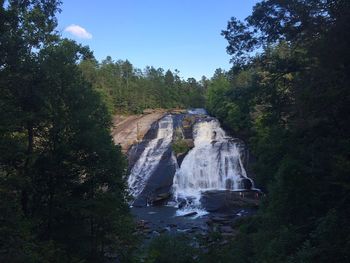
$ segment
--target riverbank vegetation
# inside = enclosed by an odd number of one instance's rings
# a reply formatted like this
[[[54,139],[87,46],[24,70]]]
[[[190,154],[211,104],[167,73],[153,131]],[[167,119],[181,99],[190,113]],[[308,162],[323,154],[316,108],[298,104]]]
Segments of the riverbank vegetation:
[[[93,58],[88,48],[78,45],[74,42],[60,38],[54,30],[57,23],[55,15],[59,9],[59,0],[33,1],[1,1],[0,10],[0,145],[0,262],[105,262],[107,257],[117,255],[120,260],[126,260],[133,245],[132,220],[128,210],[124,179],[126,163],[118,146],[113,145],[110,134],[111,118],[101,96],[84,78],[78,66],[82,61]]]
[[[233,67],[229,72],[217,71],[210,83],[207,95],[207,106],[210,113],[219,118],[240,137],[248,141],[256,160],[253,167],[256,175],[256,183],[268,192],[268,199],[256,218],[243,226],[240,235],[235,242],[235,249],[226,251],[232,262],[346,262],[350,259],[350,229],[348,225],[350,210],[350,197],[349,193],[350,179],[349,145],[350,79],[349,54],[350,38],[350,5],[348,1],[284,1],[270,0],[257,3],[252,13],[244,22],[233,18],[229,21],[227,29],[222,32],[229,44],[227,50],[232,56]]]

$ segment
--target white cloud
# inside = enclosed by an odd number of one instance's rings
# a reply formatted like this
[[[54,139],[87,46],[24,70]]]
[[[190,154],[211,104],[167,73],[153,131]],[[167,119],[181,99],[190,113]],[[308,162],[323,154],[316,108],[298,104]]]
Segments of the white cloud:
[[[92,34],[90,33],[84,28],[78,25],[73,24],[67,27],[66,27],[64,31],[68,32],[75,36],[79,38],[87,39],[91,39],[92,38]]]

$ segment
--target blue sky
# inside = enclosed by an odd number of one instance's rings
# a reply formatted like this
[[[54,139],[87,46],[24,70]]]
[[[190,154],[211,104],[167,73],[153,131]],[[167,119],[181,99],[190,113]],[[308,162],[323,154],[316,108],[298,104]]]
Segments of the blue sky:
[[[58,30],[65,36],[90,47],[94,52],[96,58],[100,61],[109,55],[114,59],[128,59],[135,67],[143,69],[147,65],[171,70],[178,69],[182,78],[194,77],[199,80],[204,75],[211,78],[216,68],[230,69],[230,56],[226,54],[226,41],[220,34],[221,30],[226,29],[227,21],[233,16],[242,19],[250,14],[253,6],[258,0],[112,0],[87,1],[80,0],[63,0],[62,11],[58,16]]]

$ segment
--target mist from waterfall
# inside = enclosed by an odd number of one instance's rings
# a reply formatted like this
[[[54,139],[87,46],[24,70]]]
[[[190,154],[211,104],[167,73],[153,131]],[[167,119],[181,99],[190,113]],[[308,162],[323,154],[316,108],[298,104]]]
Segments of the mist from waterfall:
[[[158,166],[161,159],[163,155],[167,150],[170,146],[173,136],[173,120],[171,115],[167,115],[158,121],[158,129],[156,138],[150,141],[145,149],[133,167],[128,178],[129,191],[133,197],[137,197],[144,189],[149,178]]]
[[[201,192],[209,190],[237,190],[241,189],[241,179],[248,178],[241,159],[239,147],[236,142],[234,142],[232,138],[227,136],[216,119],[210,119],[209,121],[205,120],[195,124],[193,132],[194,140],[194,148],[189,151],[175,175],[173,187],[174,196],[176,200],[185,200],[190,203],[195,207],[200,205]]]

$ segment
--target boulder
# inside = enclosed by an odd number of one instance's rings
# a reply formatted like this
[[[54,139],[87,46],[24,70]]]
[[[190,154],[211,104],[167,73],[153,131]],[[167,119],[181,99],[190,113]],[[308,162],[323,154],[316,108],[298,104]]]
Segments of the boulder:
[[[165,203],[171,196],[172,195],[168,192],[164,192],[166,193],[161,193],[155,196],[151,201],[152,205],[161,205]]]
[[[196,213],[198,212],[192,211],[194,212],[190,212],[181,216],[185,217],[190,217],[198,214]]]
[[[220,226],[220,232],[223,233],[232,233],[233,231],[232,227],[230,226],[224,225],[226,226]]]
[[[178,154],[177,155],[176,157],[178,165],[181,166],[182,163],[187,154],[187,152]]]
[[[139,197],[134,200],[132,204],[132,206],[137,207],[146,207],[147,205],[147,198],[143,196],[141,197]]]
[[[143,112],[143,114],[150,114],[155,112],[155,109],[144,109]]]
[[[242,189],[249,190],[251,190],[253,185],[252,186],[252,181],[250,179],[246,178],[245,178],[241,180],[241,185]]]
[[[202,194],[200,201],[203,208],[210,212],[230,212],[237,208],[257,206],[259,205],[260,197],[261,196],[258,191],[254,190],[239,191],[219,190],[210,190],[212,191],[207,191]]]

